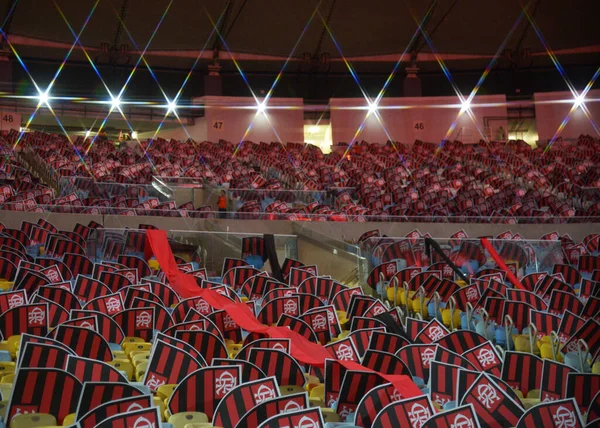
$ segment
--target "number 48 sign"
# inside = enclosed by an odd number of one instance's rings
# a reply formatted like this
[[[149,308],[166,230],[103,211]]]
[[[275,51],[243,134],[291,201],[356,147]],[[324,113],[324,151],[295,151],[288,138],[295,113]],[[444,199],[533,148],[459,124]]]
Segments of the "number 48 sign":
[[[0,112],[0,130],[10,130],[12,129],[19,130],[21,126],[21,115],[16,113],[8,112]]]

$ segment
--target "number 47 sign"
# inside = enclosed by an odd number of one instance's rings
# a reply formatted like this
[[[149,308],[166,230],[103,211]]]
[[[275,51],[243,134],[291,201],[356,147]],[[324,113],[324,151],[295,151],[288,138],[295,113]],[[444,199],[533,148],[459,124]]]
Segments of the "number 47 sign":
[[[21,126],[21,115],[16,113],[8,112],[0,112],[0,130],[10,130],[12,129],[19,130]]]

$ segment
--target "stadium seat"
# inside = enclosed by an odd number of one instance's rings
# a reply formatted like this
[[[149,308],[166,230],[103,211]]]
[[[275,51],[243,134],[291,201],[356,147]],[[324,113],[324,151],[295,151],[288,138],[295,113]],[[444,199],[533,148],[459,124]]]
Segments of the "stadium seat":
[[[341,422],[341,419],[337,412],[333,409],[329,408],[321,408],[322,413],[324,419],[326,423],[337,422]]]
[[[111,365],[117,369],[125,373],[127,377],[130,381],[134,379],[134,367],[131,361],[127,359],[115,359],[107,363]]]
[[[205,413],[199,412],[184,412],[180,413],[174,414],[169,417],[168,422],[172,424],[174,428],[184,428],[186,424],[195,423],[208,423],[209,421],[208,417]]]
[[[8,400],[3,400],[1,401],[0,402],[0,416],[2,419],[3,420],[5,419],[6,413],[8,406]]]
[[[164,400],[168,400],[171,396],[174,390],[177,386],[176,384],[167,384],[159,386],[156,392],[158,396],[162,398]]]
[[[145,374],[148,367],[148,362],[143,362],[136,366],[135,371],[135,378],[137,382],[141,382],[143,379]]]
[[[296,385],[283,385],[285,386],[280,386],[280,391],[282,396],[284,396],[293,394],[298,393],[305,392],[305,390],[303,387]]]
[[[68,414],[63,420],[63,426],[68,426],[72,425],[76,423],[76,414],[74,413],[70,413],[72,414]]]
[[[321,401],[325,401],[325,387],[322,383],[321,385],[315,387],[311,390],[309,394],[310,398],[312,398],[317,399]]]
[[[21,428],[42,427],[57,426],[56,418],[52,415],[43,413],[33,413],[29,414],[22,414],[14,416],[9,427],[14,428]]]
[[[154,397],[153,398],[153,404],[154,406],[159,408],[159,413],[161,416],[163,422],[165,421],[165,417],[164,414],[166,407],[165,401],[160,397],[156,396]]]

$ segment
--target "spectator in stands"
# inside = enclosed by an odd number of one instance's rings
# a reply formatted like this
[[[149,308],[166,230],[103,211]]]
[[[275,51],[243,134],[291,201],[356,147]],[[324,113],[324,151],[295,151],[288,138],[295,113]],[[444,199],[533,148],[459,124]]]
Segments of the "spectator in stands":
[[[219,218],[224,218],[226,217],[227,205],[226,192],[223,190],[220,195],[218,201],[217,205],[218,203]]]

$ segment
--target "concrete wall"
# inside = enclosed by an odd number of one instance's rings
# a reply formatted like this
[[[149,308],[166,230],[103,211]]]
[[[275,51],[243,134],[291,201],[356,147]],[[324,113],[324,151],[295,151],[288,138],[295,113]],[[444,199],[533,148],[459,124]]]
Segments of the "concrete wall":
[[[554,92],[550,93],[535,93],[534,97],[538,136],[540,141],[546,141],[553,137],[573,106],[574,99],[571,92]],[[567,139],[577,138],[580,134],[586,134],[591,135],[597,138],[600,137],[597,130],[600,125],[600,90],[590,90],[586,97],[587,102],[585,104],[589,112],[591,117],[595,123],[596,129],[585,113],[581,108],[577,108],[572,114],[564,129],[557,136]]]
[[[189,125],[186,121],[183,121],[183,126],[178,124],[176,127],[162,128],[156,136],[167,139],[172,139],[184,141],[188,140],[190,138],[197,142],[207,141],[207,123],[205,117],[200,117],[195,119],[194,120],[194,124]],[[154,132],[146,132],[138,134],[139,140],[148,139],[154,137]]]
[[[456,120],[461,107],[457,97],[426,97],[382,98],[378,111],[383,127],[375,115],[369,115],[363,129],[355,139],[384,143],[389,139],[410,145],[417,139],[429,142],[439,142],[444,139],[452,123]],[[481,137],[477,127],[483,132],[485,127],[484,118],[507,118],[506,97],[503,95],[490,95],[488,96],[476,96],[471,104],[475,122],[466,114],[461,115],[453,132],[448,137],[452,139],[457,138],[466,143],[477,143]],[[333,132],[333,142],[351,142],[367,114],[365,98],[332,98],[330,102],[331,108],[331,121]],[[507,130],[507,120],[493,120],[491,134],[493,138],[499,125]]]
[[[418,229],[423,233],[429,233],[434,237],[444,238],[463,228],[471,238],[486,235],[496,235],[507,230],[518,233],[527,239],[537,239],[547,233],[558,231],[561,235],[567,233],[578,243],[587,235],[600,229],[600,224],[548,224],[530,225],[474,224],[422,223],[387,223],[379,222],[357,223],[315,222],[292,222],[280,220],[273,221],[263,220],[213,220],[141,216],[119,216],[111,215],[101,216],[49,213],[44,214],[21,212],[0,211],[0,222],[9,228],[19,228],[22,221],[36,222],[40,217],[56,225],[60,230],[72,230],[76,222],[87,224],[92,219],[110,228],[137,227],[140,223],[151,224],[166,230],[217,230],[241,233],[295,234],[305,228],[309,229],[338,240],[357,239],[362,233],[377,228],[384,234],[394,237],[404,236],[413,230]]]
[[[207,96],[193,99],[194,104],[202,103],[206,106],[205,113],[207,132],[207,141],[217,141],[222,139],[236,143],[245,140],[269,142],[273,141],[290,142],[304,142],[304,134],[303,127],[304,123],[303,102],[302,98],[270,98],[265,114],[256,114],[256,101],[249,97],[225,97]],[[252,125],[248,133],[246,132],[252,122]]]

